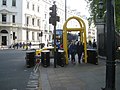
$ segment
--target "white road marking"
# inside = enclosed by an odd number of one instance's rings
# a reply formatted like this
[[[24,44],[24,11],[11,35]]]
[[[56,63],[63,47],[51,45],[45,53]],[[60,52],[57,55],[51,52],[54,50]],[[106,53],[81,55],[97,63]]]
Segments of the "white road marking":
[[[30,73],[29,80],[27,84],[26,90],[38,90],[39,80],[39,71],[38,73],[39,65],[39,64],[40,63],[36,64],[33,70],[34,71]]]

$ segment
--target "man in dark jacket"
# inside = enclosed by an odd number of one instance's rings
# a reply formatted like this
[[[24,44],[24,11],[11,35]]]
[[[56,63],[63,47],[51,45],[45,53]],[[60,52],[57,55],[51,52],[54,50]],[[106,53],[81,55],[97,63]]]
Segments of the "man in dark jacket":
[[[81,58],[83,51],[84,53],[84,48],[83,44],[79,41],[77,44],[77,49],[78,59],[78,63],[80,63]]]
[[[71,54],[71,59],[72,63],[76,64],[75,63],[75,58],[76,50],[76,46],[74,42],[73,41],[70,45],[69,50],[69,54]]]

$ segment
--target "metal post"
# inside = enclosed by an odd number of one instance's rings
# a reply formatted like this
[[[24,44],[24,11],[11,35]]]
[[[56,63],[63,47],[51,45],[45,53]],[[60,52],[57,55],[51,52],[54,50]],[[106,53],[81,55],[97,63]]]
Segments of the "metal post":
[[[56,8],[54,8],[55,10],[54,9],[55,13],[55,17],[54,26],[54,68],[56,68],[56,53],[57,55],[56,50]],[[55,5],[55,2],[52,3]]]
[[[42,30],[41,33],[41,50],[43,48],[42,45]]]
[[[56,25],[54,25],[54,68],[56,68]]]
[[[27,27],[26,36],[26,43],[28,43],[28,25],[27,23]]]
[[[28,33],[28,23],[27,26],[27,32],[26,37],[27,35],[26,40],[27,38],[26,43],[26,50],[28,50],[28,36],[29,38]]]
[[[60,18],[61,17],[57,16],[57,11],[56,13],[57,10],[56,9],[57,7],[54,0],[52,7],[48,8],[53,11],[51,12],[50,13],[49,24],[52,24],[54,27],[54,66],[56,69],[56,58],[57,54],[56,47],[56,25],[58,20],[58,23]]]
[[[67,0],[65,0],[65,20],[66,22],[67,14]]]
[[[106,21],[107,25],[107,48],[106,46],[107,50],[107,54],[106,67],[106,83],[105,90],[116,90],[115,85],[115,31],[114,16],[114,4],[115,6],[114,0],[107,0],[106,4],[107,6],[107,21],[106,19],[107,23]]]
[[[40,48],[40,22],[39,24],[39,50]]]

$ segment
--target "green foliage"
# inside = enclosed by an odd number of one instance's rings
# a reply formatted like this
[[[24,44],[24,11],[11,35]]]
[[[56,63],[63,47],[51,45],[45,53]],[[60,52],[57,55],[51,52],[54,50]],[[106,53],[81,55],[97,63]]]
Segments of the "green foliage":
[[[115,9],[116,19],[116,27],[119,32],[120,30],[120,0],[114,0],[116,1],[115,5]]]
[[[99,0],[86,0],[86,1],[88,4],[90,8],[90,13],[91,17],[89,19],[90,21],[92,17],[92,19],[95,23],[96,21],[96,19],[99,18],[99,6],[98,8],[99,4]],[[116,30],[119,30],[120,32],[120,0],[115,0],[115,10],[116,24]],[[103,0],[103,7],[104,5],[102,12],[103,18],[104,18],[106,10],[106,0]]]

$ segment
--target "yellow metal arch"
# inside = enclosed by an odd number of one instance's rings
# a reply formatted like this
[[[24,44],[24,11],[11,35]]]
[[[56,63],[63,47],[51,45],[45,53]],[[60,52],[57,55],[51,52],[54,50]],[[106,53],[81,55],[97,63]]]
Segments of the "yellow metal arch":
[[[87,63],[87,54],[86,41],[86,26],[84,22],[81,18],[74,16],[73,17],[69,17],[65,22],[63,26],[63,46],[65,53],[66,60],[66,64],[68,64],[68,48],[67,44],[68,46],[67,35],[67,31],[80,31],[80,32],[81,36],[80,34],[82,43],[84,43],[84,55],[85,63]],[[72,20],[70,19],[74,19],[77,20],[80,26],[80,28],[68,28],[67,25],[68,21]]]

